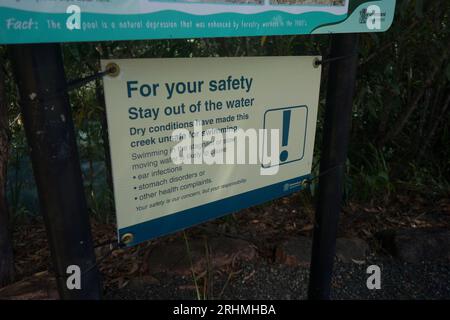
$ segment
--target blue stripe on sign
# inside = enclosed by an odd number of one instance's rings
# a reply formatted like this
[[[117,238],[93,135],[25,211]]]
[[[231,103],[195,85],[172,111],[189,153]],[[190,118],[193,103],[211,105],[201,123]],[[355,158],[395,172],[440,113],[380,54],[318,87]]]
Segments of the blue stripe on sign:
[[[127,246],[132,246],[142,242],[187,228],[206,221],[221,217],[227,214],[285,196],[302,189],[302,181],[310,178],[310,174],[304,176],[292,179],[251,191],[193,208],[162,217],[125,228],[119,229],[119,240],[125,233],[132,233],[135,239]]]

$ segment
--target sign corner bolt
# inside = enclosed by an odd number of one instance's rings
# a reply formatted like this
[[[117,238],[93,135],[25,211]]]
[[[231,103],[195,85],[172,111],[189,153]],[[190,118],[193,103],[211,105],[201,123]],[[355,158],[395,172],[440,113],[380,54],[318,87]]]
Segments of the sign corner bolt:
[[[119,76],[120,72],[120,68],[118,64],[114,62],[110,62],[112,63],[108,63],[106,67],[106,71],[108,71],[108,75],[111,77],[115,77]]]
[[[121,243],[125,244],[123,245],[128,245],[134,241],[134,234],[130,233],[124,233],[126,234],[122,235],[121,239]]]

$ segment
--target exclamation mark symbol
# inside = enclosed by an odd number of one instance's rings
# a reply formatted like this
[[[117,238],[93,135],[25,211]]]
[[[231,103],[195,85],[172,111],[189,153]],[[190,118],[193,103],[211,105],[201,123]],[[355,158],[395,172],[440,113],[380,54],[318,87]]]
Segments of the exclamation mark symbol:
[[[290,122],[291,116],[291,110],[285,110],[283,113],[283,126],[282,143],[282,147],[287,147],[289,139]],[[285,150],[280,153],[280,160],[281,162],[285,162],[288,158],[288,152],[289,151]]]

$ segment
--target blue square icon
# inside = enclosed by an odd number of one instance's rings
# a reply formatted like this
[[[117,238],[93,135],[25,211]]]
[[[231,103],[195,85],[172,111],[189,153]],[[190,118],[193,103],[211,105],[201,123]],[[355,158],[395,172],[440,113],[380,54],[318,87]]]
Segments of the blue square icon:
[[[305,153],[305,149],[307,130],[307,124],[308,110],[307,106],[294,106],[285,108],[271,109],[265,112],[264,117],[264,123],[263,128],[268,130],[269,134],[271,129],[279,129],[279,166],[302,160]],[[262,147],[267,148],[265,142]],[[263,155],[267,154],[265,149]],[[272,164],[266,167],[274,166]]]

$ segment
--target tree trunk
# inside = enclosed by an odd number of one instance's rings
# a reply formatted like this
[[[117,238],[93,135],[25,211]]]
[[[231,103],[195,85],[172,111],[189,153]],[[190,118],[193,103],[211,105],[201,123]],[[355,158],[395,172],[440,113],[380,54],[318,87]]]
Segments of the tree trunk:
[[[14,266],[12,242],[9,220],[9,214],[6,197],[7,166],[9,151],[9,143],[7,111],[4,68],[3,58],[0,55],[0,288],[12,282],[14,275]]]

